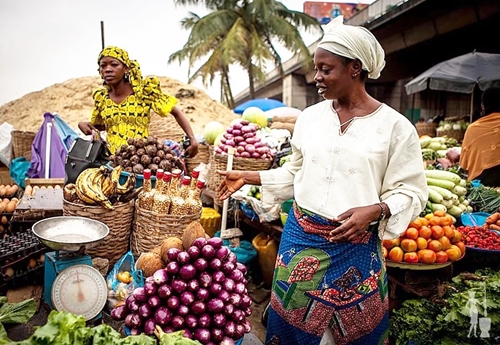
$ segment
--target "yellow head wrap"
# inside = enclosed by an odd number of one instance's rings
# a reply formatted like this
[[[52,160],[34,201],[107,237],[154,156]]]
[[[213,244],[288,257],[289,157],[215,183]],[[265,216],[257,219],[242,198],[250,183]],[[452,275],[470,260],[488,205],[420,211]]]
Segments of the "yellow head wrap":
[[[365,28],[360,26],[343,25],[343,15],[335,18],[324,27],[324,35],[321,41],[319,42],[318,47],[326,50],[338,55],[352,59],[358,59],[362,64],[362,69],[368,71],[368,77],[372,79],[377,79],[385,65],[385,52],[373,34]]]

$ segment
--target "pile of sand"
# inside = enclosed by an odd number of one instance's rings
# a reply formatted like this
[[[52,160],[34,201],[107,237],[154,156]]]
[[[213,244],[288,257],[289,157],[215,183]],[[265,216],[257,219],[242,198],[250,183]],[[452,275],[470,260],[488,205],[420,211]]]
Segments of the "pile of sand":
[[[100,85],[101,81],[100,77],[83,77],[69,80],[63,83],[54,85],[37,92],[33,92],[0,107],[0,119],[9,123],[19,130],[38,131],[43,121],[43,114],[47,112],[59,114],[73,129],[78,130],[78,121],[89,121],[93,106],[92,91]],[[178,104],[189,120],[195,134],[201,134],[206,123],[213,121],[218,121],[227,126],[234,119],[239,117],[224,105],[212,99],[204,92],[191,85],[166,77],[159,77],[163,91],[171,95],[175,95],[179,100]],[[162,119],[164,126],[176,126],[180,129],[174,120],[168,120]],[[154,114],[152,120],[152,126],[159,123],[159,116]]]

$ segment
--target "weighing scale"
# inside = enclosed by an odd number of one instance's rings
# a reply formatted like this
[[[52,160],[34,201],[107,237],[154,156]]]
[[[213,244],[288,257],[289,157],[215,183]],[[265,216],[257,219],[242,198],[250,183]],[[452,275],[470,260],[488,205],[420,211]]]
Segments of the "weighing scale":
[[[92,266],[92,258],[85,253],[85,249],[94,247],[109,234],[109,229],[106,225],[99,221],[82,217],[63,216],[47,218],[34,224],[32,228],[33,232],[43,244],[55,251],[45,253],[44,276],[44,302],[50,307],[59,311],[64,311],[83,316],[87,321],[100,319],[107,300],[107,284],[100,272]]]

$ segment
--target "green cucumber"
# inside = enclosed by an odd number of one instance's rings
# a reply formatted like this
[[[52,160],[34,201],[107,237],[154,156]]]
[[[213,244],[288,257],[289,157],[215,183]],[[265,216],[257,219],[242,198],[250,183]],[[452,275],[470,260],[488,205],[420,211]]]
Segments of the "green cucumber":
[[[432,212],[441,211],[447,212],[447,208],[443,205],[438,203],[431,203],[431,208]]]
[[[443,200],[444,199],[442,195],[438,192],[430,188],[428,188],[428,198],[431,202],[440,204]]]
[[[452,172],[447,171],[443,170],[425,170],[426,177],[430,178],[446,180],[453,182],[455,184],[459,184],[461,179],[460,176]]]
[[[443,198],[448,200],[453,199],[458,199],[458,196],[457,196],[449,190],[441,187],[429,185],[427,190],[431,189],[436,191],[443,196]]]
[[[456,185],[456,184],[448,180],[438,179],[427,177],[427,184],[429,185],[441,187],[450,190],[451,192]]]

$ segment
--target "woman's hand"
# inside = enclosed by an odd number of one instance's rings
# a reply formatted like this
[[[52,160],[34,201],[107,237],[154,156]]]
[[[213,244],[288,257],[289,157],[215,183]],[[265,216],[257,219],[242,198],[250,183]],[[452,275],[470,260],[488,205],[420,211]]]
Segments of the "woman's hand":
[[[358,207],[350,209],[333,219],[342,224],[330,232],[331,236],[329,240],[331,242],[341,242],[352,241],[361,236],[368,230],[370,223],[379,219],[380,213],[380,207],[377,205],[369,205],[371,206]]]
[[[187,147],[185,151],[186,157],[191,158],[195,157],[197,155],[198,151],[198,145],[199,145],[196,139],[192,138],[191,140],[190,138],[190,146]]]
[[[224,200],[231,196],[235,192],[241,188],[245,183],[242,171],[221,171],[217,170],[218,174],[224,177],[224,178],[220,184],[217,189],[217,196],[220,200]]]
[[[82,133],[86,135],[92,135],[92,131],[94,130],[99,132],[99,130],[93,125],[89,122],[79,122],[78,126]]]

